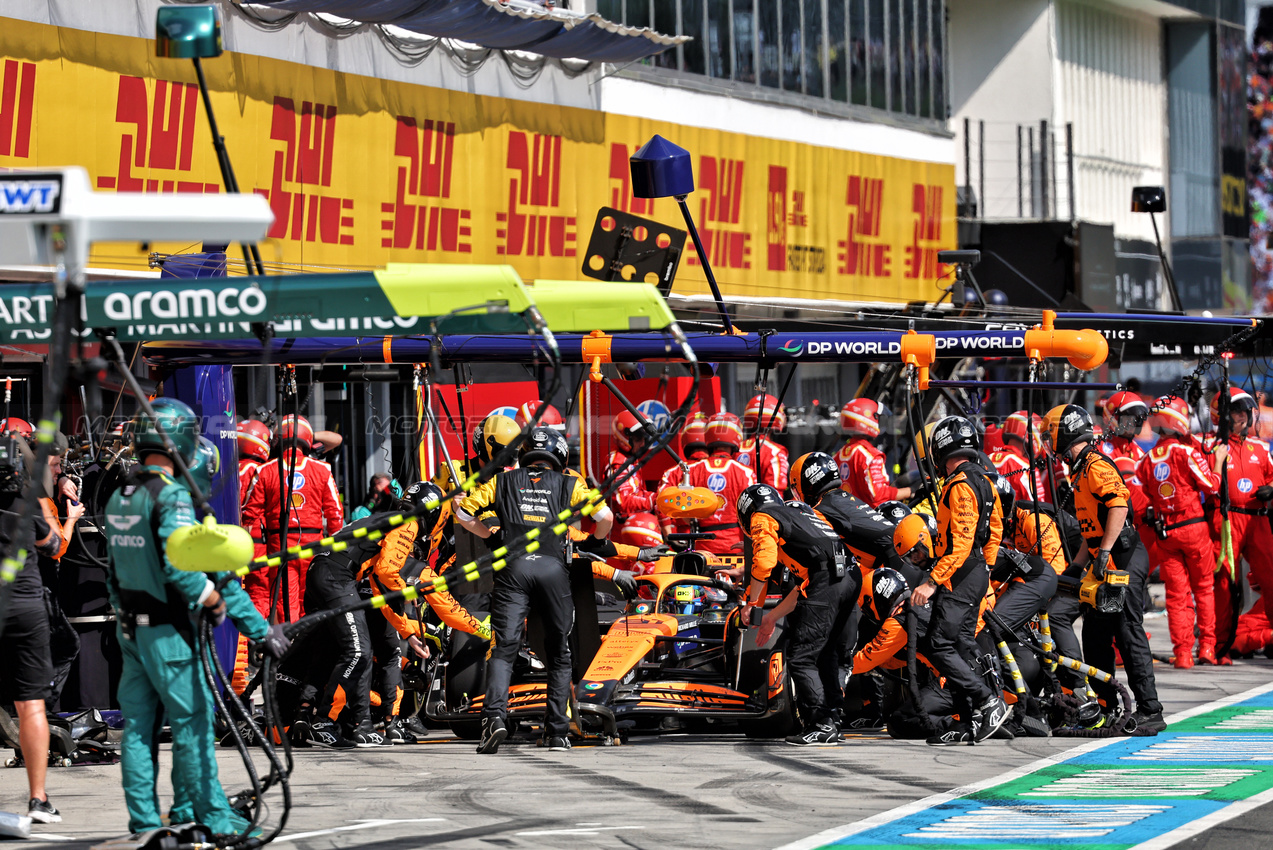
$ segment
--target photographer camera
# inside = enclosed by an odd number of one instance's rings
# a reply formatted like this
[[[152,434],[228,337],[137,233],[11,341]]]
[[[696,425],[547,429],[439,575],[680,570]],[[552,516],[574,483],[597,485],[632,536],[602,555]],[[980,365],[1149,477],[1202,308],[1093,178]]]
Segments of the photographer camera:
[[[48,800],[45,784],[48,765],[49,735],[46,706],[54,676],[51,660],[49,620],[39,562],[39,556],[54,557],[61,548],[62,542],[56,525],[52,525],[42,516],[23,518],[14,538],[0,537],[0,548],[8,558],[25,557],[12,583],[0,641],[0,698],[13,700],[18,719],[19,741],[29,783],[28,817],[40,823],[61,822],[61,816]],[[5,436],[0,438],[0,511],[14,511],[29,486],[35,463],[34,455],[23,440]]]

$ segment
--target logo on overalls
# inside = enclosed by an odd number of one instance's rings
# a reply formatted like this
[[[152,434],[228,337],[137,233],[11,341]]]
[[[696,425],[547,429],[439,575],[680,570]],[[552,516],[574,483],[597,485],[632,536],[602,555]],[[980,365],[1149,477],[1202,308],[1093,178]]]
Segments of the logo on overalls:
[[[671,413],[667,406],[657,400],[648,400],[639,404],[637,408],[652,424],[656,432],[660,435],[666,431],[671,420]]]
[[[1174,496],[1175,490],[1174,486],[1169,482],[1164,482],[1159,486],[1158,493],[1164,498],[1170,498]]]
[[[1237,490],[1243,494],[1250,493],[1254,488],[1253,482],[1248,478],[1240,478],[1237,483]]]
[[[1170,475],[1170,466],[1165,462],[1160,462],[1154,465],[1153,474],[1156,480],[1162,482],[1167,480]]]
[[[714,473],[709,476],[707,483],[708,488],[717,493],[723,492],[727,484],[726,477],[722,474],[718,473]]]
[[[293,491],[297,491],[303,489],[306,483],[304,475],[298,472],[294,472],[292,476],[291,487]]]
[[[297,509],[301,508],[305,505],[306,501],[304,494],[300,492],[293,492],[291,495],[291,501],[292,507]]]
[[[750,452],[740,452],[735,459],[741,464],[750,467],[751,465],[751,457]]]

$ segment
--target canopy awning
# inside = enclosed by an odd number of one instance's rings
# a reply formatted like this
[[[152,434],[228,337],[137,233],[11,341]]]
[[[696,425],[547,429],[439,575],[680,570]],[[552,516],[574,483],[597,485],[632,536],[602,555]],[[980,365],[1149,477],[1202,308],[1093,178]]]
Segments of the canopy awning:
[[[559,59],[573,58],[600,62],[623,63],[642,59],[689,40],[689,36],[669,36],[647,28],[628,27],[605,19],[597,14],[585,14],[562,9],[548,9],[526,0],[320,0],[257,0],[257,5],[290,12],[327,14],[365,23],[387,24],[419,34],[461,40],[490,48],[527,51]]]

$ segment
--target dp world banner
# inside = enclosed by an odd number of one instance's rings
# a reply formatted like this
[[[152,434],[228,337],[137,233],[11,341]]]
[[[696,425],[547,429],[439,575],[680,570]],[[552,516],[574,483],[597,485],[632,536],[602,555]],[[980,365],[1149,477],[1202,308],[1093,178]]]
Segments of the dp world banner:
[[[689,200],[724,291],[742,296],[896,300],[936,297],[937,251],[955,246],[954,167],[838,150],[382,80],[247,55],[229,54],[205,63],[214,106],[242,188],[266,195],[277,219],[262,250],[266,262],[362,269],[392,262],[510,263],[523,278],[578,279],[597,210],[604,205],[679,225],[674,200],[637,200],[631,193],[626,159],[656,131],[694,154],[697,190]],[[220,192],[220,178],[190,62],[156,58],[151,41],[6,19],[0,30],[0,169],[84,165],[97,190],[200,193]],[[94,264],[143,268],[145,256],[137,245],[99,246]],[[679,271],[678,293],[707,291],[701,267],[691,248]],[[190,246],[150,245],[147,249],[177,252]]]

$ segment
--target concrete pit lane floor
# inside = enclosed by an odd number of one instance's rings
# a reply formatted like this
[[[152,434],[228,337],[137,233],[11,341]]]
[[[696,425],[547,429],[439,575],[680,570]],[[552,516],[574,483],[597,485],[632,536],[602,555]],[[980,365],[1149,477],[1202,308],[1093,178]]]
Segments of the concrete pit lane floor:
[[[1266,847],[1273,815],[1266,803],[1273,780],[1273,728],[1263,729],[1261,700],[1273,708],[1273,662],[1258,657],[1229,667],[1181,671],[1157,663],[1159,691],[1168,717],[1248,692],[1270,690],[1268,695],[1246,699],[1253,713],[1227,719],[1243,752],[1256,752],[1244,770],[1171,766],[1207,786],[1177,807],[1181,818],[1162,820],[1176,809],[1146,799],[1181,785],[1168,773],[1117,781],[1152,785],[1111,809],[1107,784],[1096,794],[1075,791],[1069,803],[1021,794],[1025,803],[991,799],[1007,778],[1020,791],[1022,768],[1027,779],[1065,772],[1072,784],[1081,767],[1038,765],[1039,759],[1065,760],[1101,742],[1062,738],[989,741],[974,747],[938,748],[876,736],[856,737],[836,748],[802,749],[778,741],[752,742],[739,735],[642,735],[617,748],[582,745],[558,754],[515,739],[493,756],[477,756],[473,745],[436,730],[425,743],[356,751],[298,750],[292,785],[294,808],[279,846],[301,850],[336,848],[700,848],[756,848],[844,846],[1081,847]],[[52,800],[65,816],[60,824],[35,825],[29,846],[85,847],[127,832],[117,766],[50,769],[48,783]],[[0,770],[0,807],[25,810],[26,782],[22,769]],[[217,750],[223,784],[233,791],[247,784],[242,765],[234,750]],[[1172,745],[1170,735],[1157,739],[1124,738],[1077,759],[1090,761],[1130,743]],[[1168,653],[1165,618],[1148,619],[1156,653]],[[164,746],[162,795],[167,805],[169,752]],[[974,793],[952,802],[946,792],[970,786]],[[1235,805],[1248,811],[1238,817],[1215,814]],[[993,804],[970,809],[975,793]],[[278,817],[279,796],[270,794],[272,817]]]

